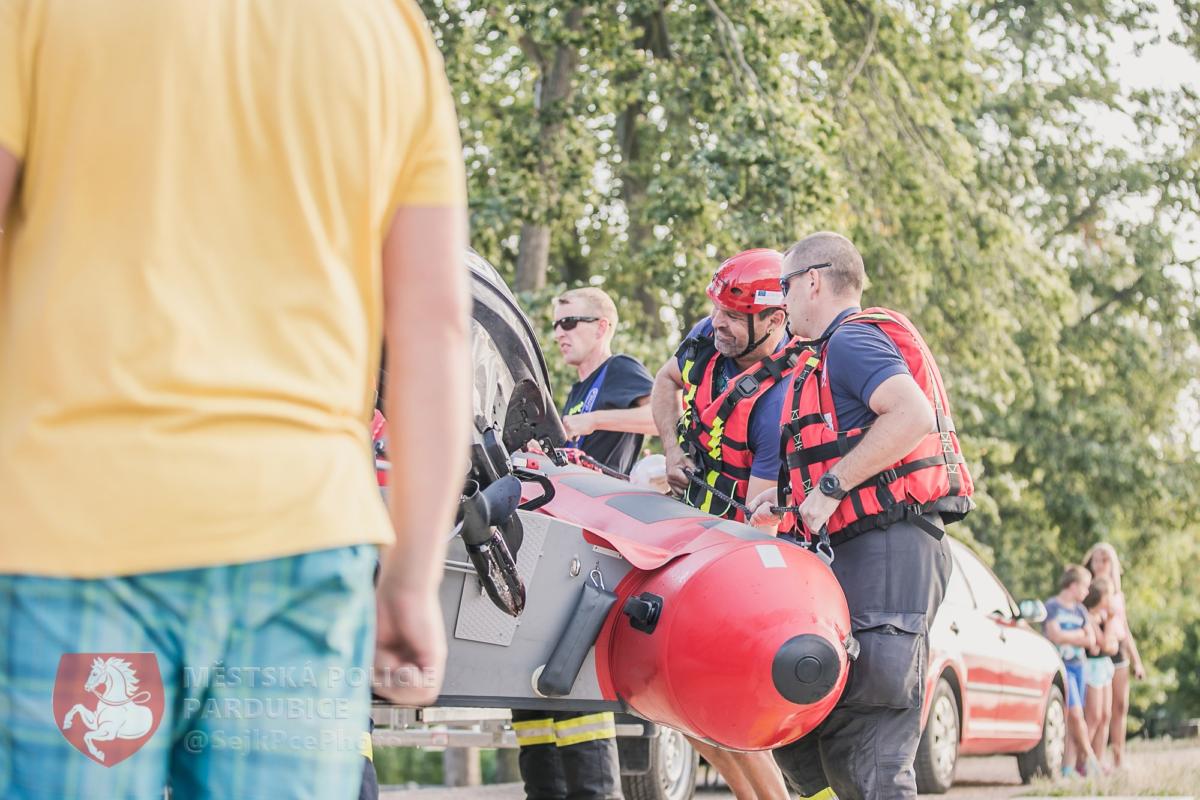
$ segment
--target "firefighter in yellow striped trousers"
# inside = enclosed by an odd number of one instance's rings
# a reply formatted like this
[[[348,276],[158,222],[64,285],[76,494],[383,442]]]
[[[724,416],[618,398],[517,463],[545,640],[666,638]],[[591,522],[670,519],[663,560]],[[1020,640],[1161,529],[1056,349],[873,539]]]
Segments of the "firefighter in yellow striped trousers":
[[[519,764],[528,800],[622,800],[614,715],[610,712],[582,714],[576,712],[524,711],[513,709],[513,726],[520,747]]]

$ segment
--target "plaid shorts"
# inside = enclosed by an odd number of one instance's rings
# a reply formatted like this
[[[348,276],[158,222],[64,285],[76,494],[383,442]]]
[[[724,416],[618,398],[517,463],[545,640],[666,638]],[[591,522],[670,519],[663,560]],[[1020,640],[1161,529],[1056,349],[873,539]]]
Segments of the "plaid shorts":
[[[90,580],[0,575],[0,796],[7,800],[96,798],[106,800],[161,800],[168,785],[172,800],[222,799],[356,798],[362,771],[361,740],[369,715],[369,669],[374,640],[374,546],[358,545],[251,563]]]

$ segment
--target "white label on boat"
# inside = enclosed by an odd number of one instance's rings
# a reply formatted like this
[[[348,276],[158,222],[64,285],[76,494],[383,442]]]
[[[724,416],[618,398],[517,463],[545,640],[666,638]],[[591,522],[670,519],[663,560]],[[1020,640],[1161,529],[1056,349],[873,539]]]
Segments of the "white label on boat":
[[[756,550],[765,568],[785,568],[786,564],[778,545],[757,545]]]

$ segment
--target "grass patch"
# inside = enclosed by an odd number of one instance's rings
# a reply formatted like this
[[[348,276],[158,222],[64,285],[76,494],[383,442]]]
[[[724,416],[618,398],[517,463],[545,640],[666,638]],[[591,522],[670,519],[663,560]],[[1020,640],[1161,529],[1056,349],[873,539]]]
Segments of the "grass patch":
[[[1073,797],[1139,796],[1174,796],[1193,797],[1200,789],[1200,743],[1195,741],[1183,742],[1159,741],[1149,742],[1131,742],[1127,747],[1126,768],[1111,775],[1092,779],[1078,778],[1053,781],[1039,780],[1030,784],[1022,796]]]

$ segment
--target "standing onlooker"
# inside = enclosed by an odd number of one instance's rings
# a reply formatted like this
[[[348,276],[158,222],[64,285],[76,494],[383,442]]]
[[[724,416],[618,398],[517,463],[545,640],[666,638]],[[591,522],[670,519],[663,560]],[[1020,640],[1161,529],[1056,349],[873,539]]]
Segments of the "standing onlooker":
[[[415,2],[323,2],[207,0],[203,2],[6,0],[0,3],[0,218],[9,210],[0,273],[0,794],[8,798],[160,798],[169,783],[174,798],[353,798],[359,787],[372,651],[385,696],[411,705],[436,698],[446,651],[437,596],[446,541],[466,464],[469,404],[468,298],[462,256],[465,239],[465,179],[453,103],[435,43]],[[67,687],[96,707],[87,690],[103,684],[127,714],[155,722],[135,752],[120,752],[111,721],[87,757],[68,740],[87,725],[52,713],[57,670],[84,657],[109,675],[104,683],[73,674]],[[389,343],[388,415],[404,421],[404,446],[422,454],[419,475],[395,481],[390,522],[377,488],[369,448],[373,382],[385,333]],[[382,563],[378,595],[371,588],[378,546],[396,541]],[[437,404],[410,386],[437,386]]]
[[[1134,636],[1128,622],[1125,596],[1122,590],[1122,570],[1120,560],[1112,544],[1102,542],[1095,545],[1085,554],[1084,563],[1093,575],[1107,578],[1112,582],[1113,592],[1110,602],[1110,624],[1118,641],[1118,653],[1112,658],[1115,669],[1112,684],[1112,709],[1109,740],[1113,758],[1113,766],[1118,769],[1123,766],[1129,698],[1130,669],[1137,680],[1145,679],[1145,672]]]
[[[613,355],[611,345],[619,319],[614,301],[598,288],[588,287],[566,291],[554,301],[553,335],[564,361],[576,370],[579,380],[570,388],[562,422],[572,445],[613,471],[628,474],[640,452],[643,436],[656,432],[648,403],[653,381],[642,363],[627,355]],[[520,746],[519,765],[528,800],[612,800],[622,797],[614,715],[610,712],[586,714],[513,709],[513,726]]]
[[[1057,646],[1066,670],[1067,686],[1067,738],[1063,764],[1063,773],[1070,776],[1082,763],[1085,772],[1098,772],[1083,712],[1086,689],[1085,669],[1087,649],[1095,646],[1097,641],[1082,603],[1088,595],[1091,576],[1086,568],[1073,564],[1066,567],[1059,581],[1059,593],[1046,601],[1047,617],[1043,624],[1045,636]]]
[[[1110,610],[1112,584],[1106,577],[1097,577],[1092,580],[1087,596],[1083,601],[1096,642],[1088,651],[1085,673],[1086,690],[1084,712],[1092,748],[1097,760],[1103,767],[1103,755],[1108,738],[1112,704],[1111,686],[1114,670],[1112,657],[1118,650],[1118,641],[1111,621]]]

